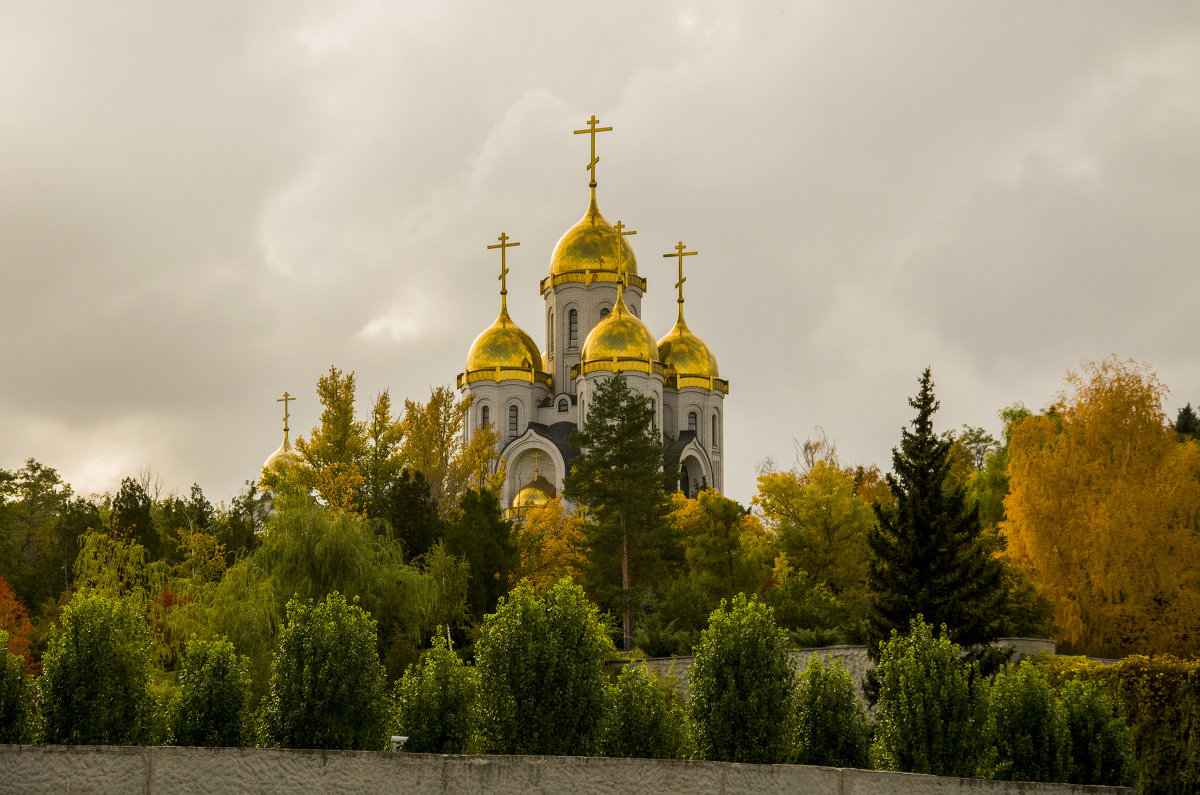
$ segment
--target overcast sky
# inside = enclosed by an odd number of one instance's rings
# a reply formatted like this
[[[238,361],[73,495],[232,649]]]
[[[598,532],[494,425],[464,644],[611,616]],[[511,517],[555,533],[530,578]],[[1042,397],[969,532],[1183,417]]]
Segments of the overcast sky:
[[[763,458],[791,464],[792,442],[824,429],[847,463],[889,463],[923,366],[933,366],[942,430],[968,423],[999,433],[998,410],[1017,401],[1041,409],[1061,390],[1066,370],[1112,354],[1149,363],[1172,390],[1166,411],[1200,400],[1200,2],[1047,2],[526,2],[25,2],[2,0],[0,21],[0,469],[37,457],[84,493],[114,489],[122,476],[150,466],[170,491],[198,482],[213,501],[228,499],[280,443],[280,393],[294,394],[292,431],[308,434],[319,414],[314,382],[331,364],[357,373],[362,410],[384,388],[399,402],[453,381],[474,338],[497,314],[497,263],[486,247],[504,230],[523,245],[509,254],[512,316],[543,344],[539,283],[556,241],[587,209],[587,137],[571,135],[593,113],[616,130],[598,137],[600,207],[610,221],[625,220],[649,286],[642,314],[658,336],[674,323],[674,263],[659,256],[681,239],[701,254],[688,260],[688,324],[711,345],[732,388],[726,403],[726,480],[730,497],[748,502]]]

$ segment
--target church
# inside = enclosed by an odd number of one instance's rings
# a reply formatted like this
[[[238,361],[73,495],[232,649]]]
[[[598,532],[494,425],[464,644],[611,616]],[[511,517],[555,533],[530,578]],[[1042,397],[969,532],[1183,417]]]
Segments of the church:
[[[621,373],[632,390],[648,398],[663,437],[679,451],[681,489],[693,495],[700,484],[723,490],[723,401],[729,390],[728,381],[720,378],[716,358],[707,344],[690,329],[684,318],[684,257],[696,254],[681,243],[663,257],[678,258],[678,315],[674,326],[659,339],[640,318],[648,281],[640,272],[624,223],[610,224],[598,209],[596,171],[596,134],[608,131],[593,115],[586,129],[573,131],[591,137],[590,200],[582,218],[564,233],[551,253],[548,272],[538,283],[544,302],[545,345],[541,348],[510,316],[507,307],[507,249],[520,245],[503,233],[490,248],[500,253],[500,307],[497,319],[474,339],[456,383],[461,397],[472,399],[462,430],[468,440],[483,426],[492,425],[507,472],[500,499],[514,516],[559,494],[573,457],[579,453],[567,441],[587,417],[588,397],[604,379]]]

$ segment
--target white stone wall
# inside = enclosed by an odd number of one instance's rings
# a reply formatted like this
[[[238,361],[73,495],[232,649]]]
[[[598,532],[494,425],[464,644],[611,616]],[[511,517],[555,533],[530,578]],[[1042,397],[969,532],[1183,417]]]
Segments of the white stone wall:
[[[711,762],[532,756],[460,756],[379,752],[149,747],[67,746],[0,746],[0,793],[244,793],[407,792],[424,793],[594,793],[625,792],[685,793],[699,795],[733,793],[829,793],[833,795],[962,795],[966,793],[1041,795],[1112,795],[1135,792],[1130,788],[991,781],[807,766],[738,764]]]

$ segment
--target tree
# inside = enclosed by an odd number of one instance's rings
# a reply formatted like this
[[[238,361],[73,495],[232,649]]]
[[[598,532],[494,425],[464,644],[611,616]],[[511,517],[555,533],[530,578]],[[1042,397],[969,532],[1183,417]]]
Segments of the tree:
[[[246,657],[237,655],[232,643],[224,639],[206,641],[193,639],[186,647],[178,675],[179,690],[169,705],[167,723],[171,745],[241,747],[250,739],[246,724],[250,695],[249,661]]]
[[[59,551],[61,546],[57,532],[59,519],[71,496],[71,488],[62,482],[57,472],[31,458],[15,473],[0,471],[0,567],[16,595],[27,605],[35,606],[55,597],[62,588]]]
[[[281,631],[263,715],[264,736],[271,745],[287,748],[382,750],[385,744],[384,672],[376,650],[376,623],[362,608],[335,592],[317,603],[292,599],[287,606],[287,626]]]
[[[440,508],[431,495],[428,484],[420,472],[405,468],[399,474],[387,481],[381,494],[368,504],[368,515],[386,522],[403,548],[405,554],[410,560],[426,553],[432,546],[440,541],[445,533],[445,523],[440,514]]]
[[[1200,439],[1200,417],[1188,402],[1178,413],[1174,424],[1174,428],[1181,438]]]
[[[392,700],[395,705],[397,733],[408,738],[404,745],[406,751],[428,753],[466,753],[472,736],[474,703],[476,691],[475,669],[466,665],[449,647],[444,637],[436,634],[432,648],[423,654],[419,665],[411,665],[394,686]]]
[[[869,763],[870,725],[858,699],[852,679],[839,661],[826,665],[814,654],[805,670],[799,674],[793,700],[790,730],[792,735],[790,763],[839,767],[866,768]]]
[[[615,595],[623,618],[624,651],[632,651],[634,644],[633,606],[635,582],[644,585],[672,552],[674,540],[666,529],[667,500],[664,485],[678,481],[677,473],[663,471],[664,444],[654,424],[654,412],[648,399],[630,390],[624,377],[618,374],[602,381],[590,397],[584,427],[570,436],[570,443],[583,451],[572,461],[572,470],[563,481],[566,498],[584,507],[590,519],[586,533],[590,579],[603,596]]]
[[[110,520],[110,531],[113,537],[141,545],[147,552],[151,559],[158,559],[162,544],[152,516],[152,502],[144,487],[132,478],[126,477],[122,481],[119,491],[113,498]]]
[[[986,680],[979,674],[976,665],[963,660],[961,649],[949,639],[945,626],[938,637],[934,637],[931,627],[918,616],[911,624],[907,634],[901,635],[893,630],[890,641],[882,646],[878,668],[879,696],[875,711],[876,729],[871,753],[873,766],[878,769],[963,777],[975,775],[987,712]]]
[[[990,689],[988,714],[985,732],[989,748],[982,769],[991,778],[1014,781],[1063,782],[1067,777],[1070,748],[1070,733],[1061,706],[1052,689],[1040,672],[1026,659],[1017,665],[1008,666],[997,675]]]
[[[512,536],[512,523],[503,519],[498,497],[494,491],[469,489],[462,494],[458,510],[451,518],[446,528],[445,549],[450,554],[461,558],[469,564],[470,570],[467,598],[468,612],[476,621],[495,609],[499,599],[511,586],[511,576],[518,562],[517,552]]]
[[[29,731],[29,687],[25,673],[26,658],[9,652],[9,635],[4,629],[0,629],[0,744],[18,744],[27,740]]]
[[[4,647],[8,653],[23,658],[27,669],[32,672],[31,642],[35,629],[28,616],[26,608],[17,598],[10,588],[2,575],[0,575],[0,631],[5,632],[7,637]]]
[[[146,740],[152,705],[148,690],[150,679],[150,640],[145,621],[134,600],[116,600],[97,594],[80,593],[75,597],[63,612],[60,623],[43,658],[43,673],[38,683],[38,702],[42,718],[41,742],[55,744],[128,745]]]
[[[400,452],[403,430],[401,422],[392,416],[390,396],[387,390],[378,395],[366,427],[367,450],[362,461],[364,480],[364,505],[367,516],[380,516],[383,501],[389,487],[400,474],[403,467]],[[413,552],[413,557],[421,552]]]
[[[622,671],[614,684],[608,687],[608,701],[601,733],[600,750],[603,756],[649,759],[676,759],[687,758],[691,743],[687,728],[686,710],[678,693],[670,686],[660,681],[646,669],[645,664],[628,664]]]
[[[296,448],[309,468],[303,478],[328,505],[352,512],[356,511],[362,506],[364,480],[362,466],[368,451],[364,422],[356,420],[354,404],[356,387],[354,372],[344,373],[332,365],[328,374],[319,378],[317,385],[318,398],[323,408],[319,425],[313,428],[307,440],[302,437],[297,438]]]
[[[710,611],[723,599],[729,599],[738,593],[759,593],[770,574],[772,552],[767,534],[760,521],[736,502],[710,489],[704,489],[694,498],[688,498],[681,492],[671,493],[669,521],[684,548],[688,576],[706,597],[705,608]]]
[[[580,587],[565,578],[558,581],[541,598],[527,584],[516,587],[483,622],[475,649],[479,683],[479,737],[486,752],[504,754],[591,755],[596,749],[605,703],[604,659],[613,647],[595,611]]]
[[[1023,420],[1015,427],[1009,447],[1011,490],[1005,502],[1007,517],[1001,528],[1008,539],[1010,555],[1037,587],[1050,596],[1065,646],[1091,654],[1113,656],[1136,652],[1170,652],[1187,656],[1200,650],[1200,445],[1181,440],[1168,426],[1161,405],[1166,389],[1148,367],[1112,358],[1087,365],[1081,374],[1068,374],[1068,387],[1048,413]]]
[[[1063,683],[1059,696],[1070,742],[1070,763],[1067,781],[1073,784],[1127,786],[1133,785],[1136,775],[1136,762],[1130,730],[1124,719],[1119,715],[1112,699],[1100,682],[1074,679]]]
[[[580,561],[577,551],[584,543],[584,520],[576,513],[568,512],[564,506],[562,496],[558,495],[544,504],[529,508],[523,518],[523,522],[514,529],[519,562],[514,578],[530,583],[540,593],[563,576],[580,577]]]
[[[795,677],[789,656],[786,633],[774,623],[768,606],[739,594],[713,612],[694,654],[693,664],[689,669],[689,712],[700,756],[708,760],[759,763],[781,763],[787,759],[788,714]]]
[[[878,523],[867,536],[871,552],[867,578],[869,646],[873,659],[878,659],[880,646],[893,630],[905,630],[912,619],[921,614],[932,623],[948,625],[951,639],[963,646],[980,646],[998,637],[1003,596],[1002,570],[982,538],[977,512],[967,505],[962,486],[947,486],[951,442],[934,434],[932,416],[940,406],[934,395],[931,373],[927,367],[921,378],[919,395],[908,402],[917,412],[912,431],[903,429],[900,446],[893,449],[893,473],[886,478],[896,503],[892,509],[876,508]]]

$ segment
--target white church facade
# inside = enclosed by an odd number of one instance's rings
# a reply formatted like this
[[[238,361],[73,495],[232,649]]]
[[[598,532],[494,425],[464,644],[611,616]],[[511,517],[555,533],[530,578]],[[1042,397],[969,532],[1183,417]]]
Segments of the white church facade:
[[[591,392],[605,379],[620,373],[633,390],[649,399],[662,435],[678,452],[681,470],[680,487],[693,495],[700,484],[723,490],[723,401],[729,390],[728,381],[720,378],[716,359],[708,345],[688,328],[683,315],[683,257],[696,253],[679,244],[669,256],[679,258],[678,318],[673,328],[658,340],[640,318],[648,281],[638,273],[638,263],[622,223],[610,224],[599,211],[596,197],[595,134],[612,128],[599,128],[594,116],[588,122],[592,145],[590,201],[584,216],[561,237],[550,256],[549,273],[539,282],[544,304],[545,345],[541,347],[508,315],[506,249],[515,246],[504,234],[492,248],[501,250],[501,309],[496,321],[476,337],[456,384],[461,395],[472,399],[463,430],[468,439],[483,425],[493,426],[507,471],[501,494],[502,505],[518,510],[541,503],[562,492],[564,478],[577,451],[567,441],[571,433],[583,425]]]

